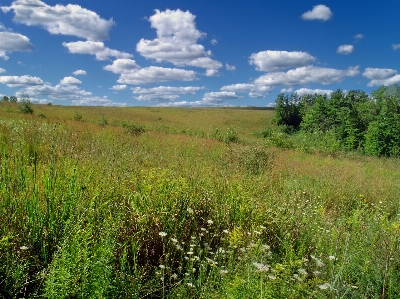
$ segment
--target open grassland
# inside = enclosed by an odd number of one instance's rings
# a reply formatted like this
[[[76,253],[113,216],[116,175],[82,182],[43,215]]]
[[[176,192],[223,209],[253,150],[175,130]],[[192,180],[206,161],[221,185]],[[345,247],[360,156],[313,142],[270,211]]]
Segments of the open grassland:
[[[14,104],[0,104],[0,296],[7,298],[23,297],[68,298],[400,298],[400,161],[345,154],[328,155],[323,153],[275,148],[259,132],[272,128],[273,111],[229,109],[125,108],[33,106],[34,115],[22,115]]]

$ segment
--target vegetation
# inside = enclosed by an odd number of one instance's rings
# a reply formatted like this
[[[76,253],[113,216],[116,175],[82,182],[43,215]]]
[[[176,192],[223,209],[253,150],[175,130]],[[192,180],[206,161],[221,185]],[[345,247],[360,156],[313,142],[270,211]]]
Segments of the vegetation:
[[[350,91],[346,94],[339,90],[331,94],[330,98],[325,95],[308,95],[300,97],[296,94],[289,96],[280,94],[276,101],[276,123],[280,126],[282,131],[286,133],[301,132],[297,134],[310,140],[317,134],[319,139],[329,139],[330,143],[335,145],[335,150],[357,151],[376,156],[400,156],[400,87],[395,85],[390,87],[384,86],[373,92],[371,97],[362,91]]]
[[[36,114],[23,114],[10,102],[1,102],[0,107],[0,249],[0,297],[9,298],[324,298],[398,298],[400,294],[400,216],[399,201],[400,161],[395,158],[381,158],[338,151],[322,146],[330,138],[335,141],[337,135],[329,130],[319,133],[303,132],[301,124],[297,134],[288,135],[271,123],[275,113],[264,110],[147,108],[64,107],[32,104]],[[306,134],[312,136],[319,151],[299,145]],[[368,125],[367,134],[376,135]],[[107,121],[99,124],[99,116]],[[276,143],[288,149],[276,148]],[[313,106],[304,106],[309,112]]]

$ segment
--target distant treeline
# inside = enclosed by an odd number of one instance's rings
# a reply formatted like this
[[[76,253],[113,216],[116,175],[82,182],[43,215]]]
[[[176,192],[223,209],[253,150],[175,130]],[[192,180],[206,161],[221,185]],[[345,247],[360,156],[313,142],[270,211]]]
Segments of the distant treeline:
[[[389,87],[383,86],[372,92],[371,96],[360,90],[352,90],[346,93],[340,90],[333,92],[330,96],[317,94],[300,96],[295,93],[291,95],[279,94],[276,100],[275,113],[275,121],[285,132],[290,134],[299,132],[312,134],[316,134],[322,138],[327,134],[340,144],[340,148],[346,150],[357,150],[367,154],[379,156],[400,156],[400,86],[394,85]]]

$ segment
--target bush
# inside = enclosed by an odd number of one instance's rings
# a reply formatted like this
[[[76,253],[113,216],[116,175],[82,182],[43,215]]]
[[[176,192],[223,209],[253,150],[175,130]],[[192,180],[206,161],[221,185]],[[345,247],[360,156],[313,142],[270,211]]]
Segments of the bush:
[[[75,120],[79,121],[82,120],[82,115],[78,113],[75,113],[74,117],[74,121]]]
[[[108,125],[108,122],[104,115],[102,114],[99,118],[97,123],[100,125],[104,126]]]
[[[145,132],[146,132],[145,126],[144,125],[128,124],[124,123],[123,126],[125,129],[125,133],[137,136]]]
[[[34,111],[32,107],[31,108],[31,103],[28,97],[23,97],[20,102],[20,108],[19,106],[20,112],[27,114],[33,114]]]

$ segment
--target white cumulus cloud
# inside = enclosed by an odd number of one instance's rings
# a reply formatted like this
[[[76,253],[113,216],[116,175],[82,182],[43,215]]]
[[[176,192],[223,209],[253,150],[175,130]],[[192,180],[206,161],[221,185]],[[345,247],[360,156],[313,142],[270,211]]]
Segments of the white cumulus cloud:
[[[137,85],[154,83],[158,82],[179,81],[192,81],[196,79],[196,75],[195,71],[172,68],[167,68],[152,66],[128,72],[122,72],[117,82],[121,84],[130,84]]]
[[[137,87],[132,89],[133,94],[137,94],[140,96],[133,97],[139,101],[158,102],[171,102],[176,100],[183,94],[195,94],[199,90],[204,89],[204,86],[194,86],[180,87],[162,86],[151,88],[147,88]]]
[[[115,50],[109,48],[105,46],[103,42],[89,41],[79,41],[77,42],[68,42],[70,43],[63,42],[64,47],[68,48],[69,52],[75,54],[86,54],[95,55],[97,60],[106,60],[111,57],[120,58],[130,58],[134,56],[128,53]]]
[[[87,74],[86,71],[82,70],[77,70],[72,73],[75,75],[86,75]]]
[[[111,89],[115,91],[119,91],[124,90],[127,88],[127,85],[114,85],[114,86],[109,89]]]
[[[0,73],[2,73],[6,72],[6,70],[2,68],[0,68]]]
[[[282,90],[281,88],[281,93],[292,93],[293,92],[293,88],[283,88]]]
[[[106,66],[102,68],[105,70],[110,71],[114,73],[119,74],[130,72],[140,69],[140,66],[134,61],[136,60],[126,59],[115,59],[112,64]]]
[[[43,28],[52,34],[70,35],[75,36],[89,40],[98,41],[108,39],[109,31],[114,24],[113,19],[107,20],[103,19],[94,12],[77,5],[69,4],[65,6],[60,4],[54,6],[50,6],[39,0],[18,0],[13,2],[10,6],[4,6],[0,8],[5,12],[14,11],[15,15],[13,19],[17,22],[31,26],[38,26]]]
[[[251,54],[250,58],[249,63],[256,66],[256,70],[261,71],[277,71],[295,67],[305,66],[310,64],[315,61],[315,58],[309,54],[305,52],[299,52],[295,51],[291,52],[285,51],[274,51],[269,50]]]
[[[337,53],[347,55],[353,52],[354,48],[354,46],[353,45],[349,45],[345,44],[347,45],[340,45],[337,50]]]
[[[215,45],[219,42],[215,39],[213,39],[209,42],[213,45]]]
[[[355,40],[360,40],[364,38],[364,35],[362,34],[356,34],[354,37]]]
[[[383,68],[366,68],[362,75],[367,78],[372,80],[375,79],[386,79],[396,74],[397,72],[397,71],[393,69]]]
[[[206,70],[205,75],[209,77],[213,77],[221,75],[220,74],[218,70],[211,69],[207,69],[209,70]]]
[[[236,70],[236,67],[228,64],[226,62],[226,66],[225,64],[227,70],[229,71],[233,71]]]
[[[254,84],[264,86],[292,86],[311,83],[329,84],[342,81],[346,77],[351,77],[355,76],[359,74],[358,66],[348,68],[347,70],[341,70],[330,68],[319,67],[313,66],[306,66],[283,72],[279,72],[269,73],[262,76],[258,78],[254,81]]]
[[[389,69],[385,68],[386,69],[376,68],[366,68],[363,74],[363,76],[371,80],[367,85],[368,86],[383,86],[381,85],[389,86],[395,84],[399,84],[400,82],[400,75],[396,75],[397,71],[393,69]]]
[[[203,98],[202,101],[205,104],[220,104],[226,100],[228,100],[237,99],[242,98],[235,93],[235,92],[222,91],[220,92],[209,92],[205,93]]]
[[[64,77],[60,82],[59,84],[62,85],[80,85],[82,82],[79,80],[73,77],[69,76],[68,77]]]
[[[325,5],[317,5],[313,7],[313,9],[302,14],[301,18],[305,20],[318,20],[325,21],[329,20],[332,16],[333,14],[330,9],[330,8]]]
[[[329,97],[333,90],[314,89],[303,88],[299,88],[301,89],[298,89],[294,92],[296,93],[300,96],[307,95],[312,95],[316,94],[323,95],[327,94]]]
[[[72,100],[72,105],[77,106],[126,106],[126,103],[123,103],[115,102],[106,98],[96,97],[92,96],[90,97],[86,97],[75,100]]]
[[[222,67],[221,63],[210,58],[212,54],[211,51],[205,51],[204,46],[197,44],[198,40],[206,35],[195,28],[195,16],[188,11],[174,10],[168,10],[162,11],[156,10],[155,14],[149,18],[152,28],[156,28],[157,36],[154,40],[141,39],[136,46],[137,51],[143,56],[149,59],[153,59],[158,62],[164,61],[172,63],[177,66],[193,66],[202,68],[215,70]]]
[[[393,50],[397,50],[400,49],[400,44],[392,44],[392,48]]]
[[[6,54],[7,52],[24,51],[29,51],[33,49],[34,48],[32,44],[30,42],[29,38],[23,35],[17,33],[5,32],[0,32],[0,57],[6,60],[9,58]]]
[[[38,77],[33,77],[28,75],[25,75],[21,76],[0,76],[0,83],[6,84],[9,87],[26,87],[38,85],[42,85],[44,82]]]

